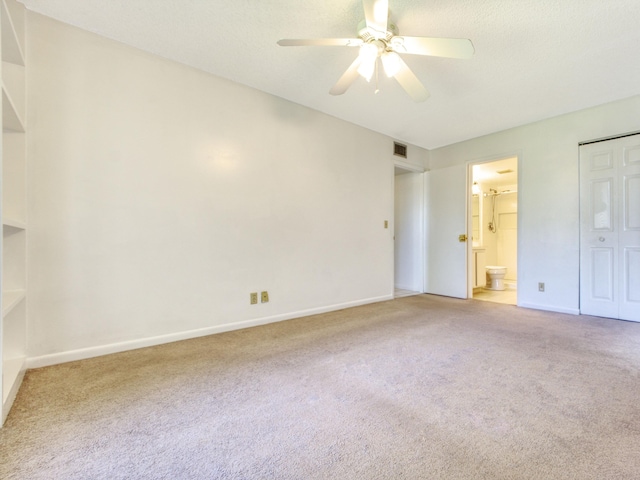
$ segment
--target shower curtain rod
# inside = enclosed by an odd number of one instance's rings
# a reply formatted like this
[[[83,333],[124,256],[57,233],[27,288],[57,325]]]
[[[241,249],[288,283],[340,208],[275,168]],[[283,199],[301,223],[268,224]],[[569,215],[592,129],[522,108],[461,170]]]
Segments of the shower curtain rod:
[[[492,192],[484,193],[484,196],[499,196],[504,194],[517,193],[517,190],[504,190],[506,191],[498,192]]]

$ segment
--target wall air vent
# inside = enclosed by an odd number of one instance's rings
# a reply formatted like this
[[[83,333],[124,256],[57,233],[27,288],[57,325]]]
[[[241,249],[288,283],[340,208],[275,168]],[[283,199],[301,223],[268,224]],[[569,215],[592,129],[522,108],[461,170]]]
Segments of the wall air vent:
[[[407,158],[407,146],[396,142],[394,142],[394,155],[399,156],[403,158]]]
[[[509,173],[511,173],[514,171],[511,169],[506,169],[504,170],[500,170],[495,172],[501,175]]]

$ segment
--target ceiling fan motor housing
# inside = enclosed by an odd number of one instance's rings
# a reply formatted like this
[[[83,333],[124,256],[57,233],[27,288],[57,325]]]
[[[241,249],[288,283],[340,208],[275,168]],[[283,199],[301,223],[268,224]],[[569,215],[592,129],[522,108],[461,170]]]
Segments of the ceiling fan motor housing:
[[[396,25],[390,22],[389,22],[387,26],[387,30],[384,35],[382,35],[374,30],[368,27],[366,23],[366,20],[362,20],[358,26],[358,37],[362,39],[366,43],[376,40],[381,40],[388,44],[394,36],[398,36],[399,31]]]

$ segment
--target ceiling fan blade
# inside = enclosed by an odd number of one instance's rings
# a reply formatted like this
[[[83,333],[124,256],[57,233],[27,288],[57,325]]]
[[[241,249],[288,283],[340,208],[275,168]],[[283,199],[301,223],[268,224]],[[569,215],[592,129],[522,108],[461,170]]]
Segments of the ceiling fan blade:
[[[387,28],[389,7],[388,6],[388,0],[363,0],[363,5],[367,27],[377,33],[380,38],[386,35]]]
[[[332,95],[339,95],[344,94],[359,75],[358,68],[363,60],[358,56],[355,60],[349,67],[334,86],[330,89],[329,93]]]
[[[391,43],[393,50],[399,53],[403,53],[444,57],[466,59],[471,58],[475,52],[472,42],[467,39],[422,37],[397,36],[392,38]]]
[[[324,38],[322,39],[282,39],[277,42],[278,45],[283,46],[359,46],[363,44],[362,40],[358,38]]]
[[[400,67],[398,71],[394,76],[394,77],[415,102],[421,102],[426,100],[430,95],[429,93],[403,60],[398,57]]]

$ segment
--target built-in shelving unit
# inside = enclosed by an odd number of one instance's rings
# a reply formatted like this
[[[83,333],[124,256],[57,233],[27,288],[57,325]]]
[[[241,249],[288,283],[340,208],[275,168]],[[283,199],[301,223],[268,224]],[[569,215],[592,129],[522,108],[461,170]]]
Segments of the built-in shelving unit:
[[[24,6],[15,0],[0,0],[0,36],[2,63],[0,72],[2,97],[2,144],[0,160],[2,183],[2,194],[0,216],[2,226],[0,287],[2,292],[0,303],[2,318],[0,326],[0,344],[2,381],[0,385],[2,402],[2,424],[8,414],[24,376],[26,353],[27,309],[26,305],[27,287],[26,262],[27,227],[26,188],[26,161],[25,122],[26,112],[24,34]]]

